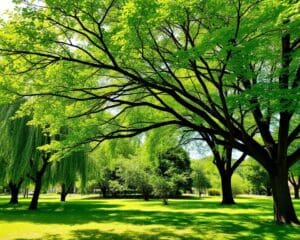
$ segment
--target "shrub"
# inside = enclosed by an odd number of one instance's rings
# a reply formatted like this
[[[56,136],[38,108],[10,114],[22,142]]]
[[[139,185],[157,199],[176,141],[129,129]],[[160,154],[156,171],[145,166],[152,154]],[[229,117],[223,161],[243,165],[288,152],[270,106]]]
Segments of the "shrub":
[[[163,202],[163,204],[167,205],[168,203],[168,198],[174,190],[175,186],[173,182],[168,179],[161,176],[155,175],[153,175],[151,179],[151,182],[153,187],[153,191],[154,195],[159,197],[162,198]]]
[[[120,165],[120,169],[119,174],[121,178],[125,183],[126,188],[131,188],[138,191],[139,192],[143,195],[144,200],[149,200],[152,190],[152,186],[150,182],[150,177],[152,174],[151,168],[140,159],[136,156],[135,156],[128,159],[124,159],[122,163]]]
[[[125,188],[124,186],[120,184],[117,180],[109,180],[109,189],[113,197],[116,197],[117,195],[122,193],[123,191],[124,193]]]
[[[218,189],[217,189],[212,188],[208,189],[208,195],[211,196],[220,196],[221,194],[220,190]]]

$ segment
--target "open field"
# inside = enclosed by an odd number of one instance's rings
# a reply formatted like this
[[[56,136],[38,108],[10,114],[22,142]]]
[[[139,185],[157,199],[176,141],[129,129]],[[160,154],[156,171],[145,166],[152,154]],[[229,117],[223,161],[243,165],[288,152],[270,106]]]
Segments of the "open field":
[[[6,240],[13,239],[17,240],[30,239],[40,240],[77,239],[121,240],[126,239],[184,239],[188,240],[201,239],[248,239],[296,239],[300,239],[300,227],[292,226],[279,226],[274,224],[272,220],[272,202],[270,198],[262,197],[243,197],[237,198],[238,204],[233,206],[223,206],[219,204],[219,198],[188,199],[170,200],[170,205],[164,207],[159,200],[152,200],[148,202],[136,199],[95,199],[77,196],[70,197],[66,203],[60,203],[57,195],[42,195],[39,210],[35,212],[27,211],[28,199],[21,199],[20,205],[14,208],[7,204],[8,196],[0,196],[0,240]],[[300,200],[294,202],[299,216],[300,216]]]

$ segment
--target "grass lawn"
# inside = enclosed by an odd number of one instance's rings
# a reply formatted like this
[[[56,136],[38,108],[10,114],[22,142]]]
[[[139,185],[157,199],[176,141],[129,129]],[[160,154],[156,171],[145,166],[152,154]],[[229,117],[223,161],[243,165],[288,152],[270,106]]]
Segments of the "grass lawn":
[[[279,239],[296,240],[300,239],[300,227],[275,225],[272,221],[272,202],[270,198],[262,197],[240,197],[236,199],[238,204],[233,206],[223,206],[219,204],[219,198],[188,199],[170,200],[170,205],[164,207],[159,200],[152,200],[148,202],[136,199],[110,199],[106,200],[100,199],[83,198],[76,196],[69,198],[66,203],[59,203],[59,195],[42,195],[38,211],[34,212],[27,210],[29,199],[21,199],[20,205],[14,208],[7,204],[8,196],[0,196],[0,240],[14,239],[18,240],[25,239],[45,240],[74,239],[84,240],[91,239],[107,240],[140,239],[184,239],[188,240],[199,239],[212,239],[216,240],[237,239]],[[300,217],[300,200],[294,202],[298,213]]]

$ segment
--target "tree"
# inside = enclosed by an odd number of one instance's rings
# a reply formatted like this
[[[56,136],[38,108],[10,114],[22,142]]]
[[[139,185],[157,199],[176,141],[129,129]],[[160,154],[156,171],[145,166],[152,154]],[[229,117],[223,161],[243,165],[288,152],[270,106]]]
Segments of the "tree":
[[[192,172],[193,185],[197,190],[199,194],[199,197],[201,197],[201,194],[206,191],[207,188],[211,187],[211,185],[208,179],[203,170],[203,166],[197,162],[192,167],[193,171]]]
[[[9,179],[9,186],[11,190],[11,198],[10,203],[14,204],[18,204],[18,193],[25,178],[29,177],[35,184],[34,192],[31,203],[29,207],[30,210],[34,210],[37,208],[38,200],[42,184],[42,178],[50,162],[49,161],[50,155],[47,153],[42,153],[37,148],[47,143],[49,139],[39,127],[27,126],[31,118],[26,116],[20,117],[16,116],[16,119],[11,119],[16,115],[22,101],[15,101],[14,103],[3,106],[1,110],[2,124],[2,130],[3,134],[1,140],[3,148],[1,153],[3,158],[7,158],[8,166],[6,170]]]
[[[171,196],[177,196],[181,194],[181,190],[186,190],[191,191],[192,184],[191,173],[190,160],[188,156],[186,151],[181,147],[174,147],[166,149],[159,153],[156,166],[154,166],[154,172],[151,178],[151,183],[153,187],[153,194],[163,199],[163,204],[168,205],[168,198]]]
[[[242,168],[241,174],[250,184],[250,191],[255,194],[267,194],[265,195],[270,196],[272,195],[270,179],[266,170],[259,164],[251,159],[247,159],[243,167]]]
[[[289,173],[289,181],[292,185],[294,189],[294,195],[295,199],[299,199],[299,195],[300,181],[300,163],[299,161],[291,167]]]
[[[51,169],[53,181],[55,183],[59,183],[61,187],[61,196],[60,201],[65,202],[67,194],[73,191],[78,175],[80,178],[82,187],[84,186],[86,181],[87,167],[88,162],[86,155],[86,151],[82,150],[81,151],[73,152],[69,155],[59,161],[57,161],[52,165]]]
[[[186,151],[181,147],[174,147],[165,150],[159,154],[158,158],[157,173],[161,176],[167,178],[172,179],[175,190],[175,195],[180,195],[182,191],[191,191],[192,184],[191,173],[192,170],[190,166],[190,160],[188,155]]]
[[[109,190],[112,196],[115,197],[116,197],[121,194],[125,191],[125,186],[122,184],[117,180],[111,180],[113,179],[109,180]]]
[[[105,199],[109,191],[109,179],[110,181],[112,175],[112,171],[114,167],[114,163],[113,165],[112,160],[113,159],[111,155],[112,153],[109,142],[106,142],[89,154],[89,159],[87,167],[88,169],[88,174],[87,176],[89,183],[100,188],[102,195]]]
[[[102,196],[105,198],[107,195],[109,191],[109,181],[111,177],[112,173],[112,172],[109,168],[104,166],[100,169],[97,170],[97,174],[98,172],[96,179],[97,187],[98,185],[101,190],[102,194]]]
[[[151,183],[153,187],[153,191],[154,195],[158,196],[158,197],[162,198],[163,202],[164,205],[168,205],[168,199],[169,197],[174,191],[175,186],[174,185],[172,181],[169,181],[169,179],[159,175],[153,175],[151,179]]]
[[[246,154],[242,154],[238,159],[234,161],[232,158],[232,154],[233,148],[230,146],[219,146],[216,142],[216,138],[213,137],[215,136],[210,136],[207,134],[202,133],[202,136],[205,140],[210,148],[213,154],[214,158],[213,157],[213,162],[217,168],[221,179],[222,199],[222,204],[235,204],[233,196],[232,185],[231,181],[232,177],[233,174],[238,167],[244,160],[246,156]]]
[[[34,123],[52,123],[51,133],[55,133],[62,123],[66,122],[79,131],[68,138],[76,145],[80,142],[101,142],[106,139],[130,137],[155,128],[173,125],[214,136],[217,144],[234,148],[252,157],[268,171],[273,191],[274,218],[277,223],[299,223],[293,207],[287,182],[288,170],[300,157],[300,147],[288,154],[289,147],[300,134],[300,123],[291,126],[299,114],[299,44],[298,28],[299,24],[298,3],[286,0],[236,1],[153,1],[128,0],[96,1],[81,0],[77,1],[48,1],[40,7],[36,4],[26,4],[11,20],[6,22],[2,31],[0,47],[4,71],[12,76],[2,80],[4,98],[13,92],[19,95],[40,96],[29,102],[35,110]],[[124,118],[142,107],[145,114],[133,122]],[[60,107],[49,112],[49,105]],[[273,132],[273,125],[278,126],[278,134]],[[258,129],[257,136],[253,136],[253,127]],[[159,113],[153,118],[149,113],[154,111]],[[41,96],[45,96],[49,101],[45,102]],[[59,113],[60,117],[54,118]]]
[[[106,197],[110,190],[110,183],[112,183],[117,186],[116,182],[110,182],[115,180],[119,182],[126,182],[125,176],[123,176],[122,167],[127,167],[122,165],[122,161],[119,159],[131,159],[137,152],[138,146],[141,147],[139,143],[139,138],[133,138],[131,139],[117,139],[101,144],[102,145],[94,149],[94,151],[89,154],[89,165],[88,163],[89,180],[99,187],[101,190],[103,197]]]
[[[135,189],[142,194],[143,197],[145,201],[148,201],[152,192],[153,188],[151,184],[151,177],[153,174],[153,169],[143,158],[142,160],[140,156],[132,156],[131,158],[122,160],[121,160],[119,173],[120,177],[124,180],[126,188],[131,188]]]

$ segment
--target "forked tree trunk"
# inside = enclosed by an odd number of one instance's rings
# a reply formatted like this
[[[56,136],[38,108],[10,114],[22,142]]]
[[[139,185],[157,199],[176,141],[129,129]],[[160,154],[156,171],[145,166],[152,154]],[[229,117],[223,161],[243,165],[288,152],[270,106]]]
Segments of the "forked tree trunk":
[[[17,183],[10,182],[9,185],[11,196],[9,203],[10,204],[18,204],[18,197],[19,191],[21,187],[22,183],[22,180],[21,180]]]
[[[231,179],[232,175],[229,173],[220,173],[221,178],[222,194],[222,204],[230,205],[235,203],[233,196],[232,190]]]
[[[299,224],[292,201],[288,184],[288,170],[284,171],[284,167],[278,166],[277,173],[278,174],[269,174],[273,193],[274,216],[274,221],[279,224],[289,224],[294,223]]]
[[[218,170],[219,174],[221,178],[222,196],[222,204],[229,205],[235,204],[234,198],[233,197],[231,179],[232,179],[232,175],[236,169],[244,160],[247,155],[246,154],[242,154],[239,159],[237,159],[233,164],[232,159],[232,147],[225,147],[223,153],[215,149],[217,145],[213,142],[207,141],[207,142],[212,150],[214,155],[214,163],[216,166]]]

